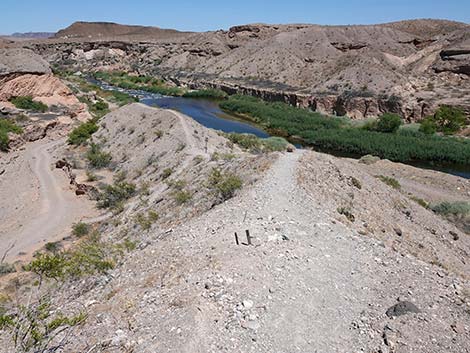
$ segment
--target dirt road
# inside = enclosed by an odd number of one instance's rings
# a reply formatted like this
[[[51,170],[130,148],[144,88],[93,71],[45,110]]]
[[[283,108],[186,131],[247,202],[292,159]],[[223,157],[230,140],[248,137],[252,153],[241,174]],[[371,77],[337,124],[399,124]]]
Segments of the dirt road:
[[[46,242],[59,240],[68,235],[71,225],[85,217],[92,217],[96,215],[92,202],[84,198],[78,198],[69,186],[67,178],[63,172],[54,168],[52,153],[64,140],[59,140],[50,142],[41,142],[31,145],[8,166],[2,178],[1,198],[2,208],[6,209],[5,215],[2,217],[7,226],[0,231],[0,252],[1,256],[7,252],[5,260],[10,261],[27,258],[34,251],[43,246]],[[19,176],[18,170],[22,171]]]

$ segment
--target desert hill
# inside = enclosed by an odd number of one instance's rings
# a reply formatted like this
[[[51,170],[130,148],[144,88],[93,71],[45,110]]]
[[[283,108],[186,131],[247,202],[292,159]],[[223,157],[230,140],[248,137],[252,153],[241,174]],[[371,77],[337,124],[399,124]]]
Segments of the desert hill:
[[[153,37],[164,38],[181,36],[185,34],[185,32],[180,32],[176,30],[168,29],[163,29],[155,27],[128,25],[123,25],[115,23],[105,22],[79,22],[74,23],[70,26],[57,32],[54,37],[57,38],[110,38],[122,36],[130,36]]]
[[[442,20],[428,20],[424,19],[374,25],[326,26],[303,24],[274,25],[254,24],[235,26],[226,31],[216,31],[200,33],[188,33],[151,27],[125,26],[116,24],[78,22],[59,32],[54,39],[32,42],[28,44],[51,63],[76,70],[120,70],[158,76],[179,84],[194,87],[217,87],[228,91],[253,94],[269,100],[281,100],[330,114],[347,114],[355,118],[375,116],[385,111],[397,112],[410,121],[418,120],[431,113],[441,104],[451,104],[469,109],[470,28],[468,24]]]

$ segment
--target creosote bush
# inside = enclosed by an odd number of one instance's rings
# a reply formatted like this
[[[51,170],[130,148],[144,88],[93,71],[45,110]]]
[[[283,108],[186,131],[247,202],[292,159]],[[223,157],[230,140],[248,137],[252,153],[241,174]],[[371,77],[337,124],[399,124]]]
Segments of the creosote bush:
[[[112,185],[106,185],[100,193],[98,197],[98,201],[97,206],[100,208],[109,208],[113,209],[118,210],[122,208],[122,203],[126,200],[134,196],[136,192],[136,188],[135,184],[130,183],[123,181],[117,182]]]
[[[72,235],[79,237],[79,238],[89,234],[91,229],[91,227],[89,224],[82,222],[78,222],[80,223],[75,223],[72,227]]]
[[[94,143],[92,143],[86,155],[86,157],[88,160],[91,166],[95,168],[102,168],[106,167],[110,164],[112,159],[111,154],[102,151],[100,146]]]
[[[236,191],[241,188],[243,183],[240,177],[232,173],[228,172],[223,172],[217,168],[213,168],[208,178],[208,186],[216,195],[220,202],[222,202],[233,197]]]
[[[19,304],[7,313],[0,314],[0,330],[5,330],[9,332],[13,341],[16,352],[56,352],[62,350],[62,346],[67,339],[67,332],[85,322],[87,315],[82,312],[68,316],[52,307],[50,301],[45,297],[41,297],[37,303],[29,304]],[[53,339],[66,332],[65,337],[57,342]]]
[[[108,245],[101,241],[99,234],[95,232],[78,244],[75,249],[50,253],[37,253],[32,261],[23,268],[26,270],[35,273],[41,278],[45,278],[57,280],[63,280],[69,278],[78,278],[87,275],[106,272],[114,267],[114,262],[112,250]]]

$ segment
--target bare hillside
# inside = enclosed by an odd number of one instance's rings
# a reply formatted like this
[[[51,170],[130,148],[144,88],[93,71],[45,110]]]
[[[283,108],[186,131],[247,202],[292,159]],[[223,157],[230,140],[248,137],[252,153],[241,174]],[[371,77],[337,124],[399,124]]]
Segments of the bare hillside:
[[[177,84],[195,87],[218,87],[230,92],[249,93],[271,100],[281,100],[330,114],[348,115],[354,118],[374,116],[386,111],[397,112],[410,121],[419,120],[431,113],[441,104],[457,105],[469,110],[469,52],[470,25],[464,23],[436,20],[413,20],[376,25],[324,26],[305,24],[276,25],[254,24],[235,26],[226,31],[198,33],[185,33],[149,27],[124,26],[113,24],[79,22],[58,33],[57,38],[29,44],[51,63],[77,70],[123,70],[162,77]]]

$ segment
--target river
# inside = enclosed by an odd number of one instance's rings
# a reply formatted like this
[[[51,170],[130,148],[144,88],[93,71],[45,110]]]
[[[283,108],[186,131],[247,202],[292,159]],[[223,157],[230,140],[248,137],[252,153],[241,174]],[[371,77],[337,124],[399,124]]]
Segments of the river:
[[[91,80],[92,83],[97,84],[102,88],[108,90],[117,90],[138,97],[140,102],[150,106],[176,110],[191,117],[202,125],[207,127],[225,132],[250,133],[262,138],[265,138],[270,136],[267,132],[258,127],[243,121],[232,115],[226,113],[220,109],[216,101],[205,99],[198,99],[178,97],[170,97],[138,90],[128,90],[115,87],[101,81]],[[418,168],[435,170],[470,179],[470,166],[448,164],[442,165],[424,162],[407,163]],[[347,155],[333,151],[321,151],[340,157],[345,157],[358,159],[361,156],[348,154]]]

